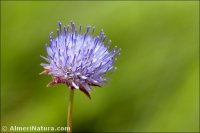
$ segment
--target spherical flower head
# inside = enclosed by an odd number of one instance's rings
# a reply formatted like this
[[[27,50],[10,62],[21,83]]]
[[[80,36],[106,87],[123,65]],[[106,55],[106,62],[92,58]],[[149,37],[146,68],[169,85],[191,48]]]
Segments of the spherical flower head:
[[[93,37],[95,28],[92,28],[91,33],[89,33],[91,28],[92,27],[88,26],[84,34],[81,33],[82,27],[80,25],[79,31],[75,28],[75,24],[71,21],[70,26],[65,27],[65,25],[63,30],[59,21],[58,24],[59,29],[57,31],[58,36],[54,39],[51,32],[50,35],[50,45],[46,45],[47,57],[40,56],[48,62],[46,63],[41,63],[45,70],[40,74],[47,74],[53,76],[53,81],[46,86],[51,86],[57,84],[65,84],[71,89],[78,89],[83,92],[90,98],[89,92],[91,91],[91,86],[98,86],[100,87],[105,85],[108,79],[103,76],[107,73],[113,71],[117,68],[113,66],[113,65],[120,55],[120,49],[115,48],[111,51],[109,51],[109,46],[112,41],[108,41],[107,45],[105,47],[104,45],[106,37],[102,29],[97,37]]]

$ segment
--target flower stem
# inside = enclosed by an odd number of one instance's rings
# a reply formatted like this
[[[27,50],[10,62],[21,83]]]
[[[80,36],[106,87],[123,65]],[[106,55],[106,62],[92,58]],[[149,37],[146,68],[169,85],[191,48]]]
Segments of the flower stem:
[[[70,89],[69,96],[68,110],[68,118],[67,125],[69,129],[68,133],[72,133],[72,110],[73,100],[74,90],[72,89]]]

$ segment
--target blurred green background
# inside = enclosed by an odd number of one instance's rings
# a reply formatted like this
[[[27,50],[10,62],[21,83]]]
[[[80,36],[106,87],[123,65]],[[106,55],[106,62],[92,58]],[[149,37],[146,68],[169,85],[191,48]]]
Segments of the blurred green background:
[[[63,25],[67,25],[72,19],[76,25],[82,24],[85,30],[87,25],[96,26],[96,34],[103,28],[108,38],[112,40],[112,47],[117,46],[122,48],[121,56],[115,64],[118,68],[116,72],[109,76],[110,80],[108,86],[101,88],[95,88],[91,95],[93,100],[89,100],[82,92],[75,91],[73,114],[73,131],[104,131],[123,132],[127,131],[144,132],[195,132],[199,131],[199,61],[198,55],[199,47],[198,2],[193,1],[171,2],[146,1],[140,2],[135,1],[131,2],[113,1],[108,2],[102,1],[94,2],[90,1],[76,2],[71,1],[59,2],[52,1],[46,2],[12,2],[1,1],[1,117],[1,122],[2,126],[30,126],[34,125],[41,126],[66,126],[67,120],[67,110],[69,89],[64,85],[58,85],[48,88],[45,86],[53,79],[49,76],[43,75],[38,75],[43,69],[39,64],[44,61],[39,55],[46,55],[44,47],[44,43],[49,43],[49,33],[53,31],[55,35],[59,19]]]

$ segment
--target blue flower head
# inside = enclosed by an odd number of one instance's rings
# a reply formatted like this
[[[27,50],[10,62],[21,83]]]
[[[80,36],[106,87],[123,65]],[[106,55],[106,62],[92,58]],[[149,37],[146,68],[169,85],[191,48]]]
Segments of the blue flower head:
[[[104,45],[106,37],[102,29],[98,36],[94,37],[94,32],[95,28],[88,26],[84,34],[81,33],[82,29],[82,26],[80,26],[78,32],[74,24],[71,20],[71,25],[66,27],[65,26],[63,30],[59,21],[58,24],[59,28],[57,31],[58,36],[54,39],[51,32],[50,35],[50,45],[46,45],[47,57],[41,56],[48,63],[41,63],[45,70],[40,74],[45,74],[52,75],[53,79],[47,86],[50,86],[61,83],[61,84],[65,84],[71,89],[78,89],[84,92],[90,99],[90,94],[91,86],[100,86],[98,87],[104,86],[108,79],[103,76],[110,71],[113,71],[117,68],[112,65],[117,60],[120,55],[120,49],[115,48],[111,51],[109,51],[109,46],[112,41],[108,41],[107,46]],[[91,34],[89,32],[91,28]]]

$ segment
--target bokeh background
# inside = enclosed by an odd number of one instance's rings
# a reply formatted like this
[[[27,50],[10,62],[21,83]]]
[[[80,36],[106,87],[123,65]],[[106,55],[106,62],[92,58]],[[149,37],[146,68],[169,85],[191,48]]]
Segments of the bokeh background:
[[[22,1],[20,2],[9,1],[11,2],[1,1],[1,122],[2,126],[66,126],[67,120],[67,110],[69,89],[64,85],[58,85],[48,88],[45,86],[53,79],[49,76],[39,74],[43,69],[39,64],[44,61],[39,55],[46,55],[44,47],[44,43],[49,43],[49,34],[52,30],[56,34],[57,23],[60,19],[63,25],[67,25],[72,19],[76,25],[82,24],[85,30],[87,25],[96,26],[96,35],[103,28],[108,38],[112,40],[112,48],[116,45],[122,48],[121,56],[115,64],[118,68],[116,72],[109,76],[110,80],[108,86],[102,88],[98,88],[93,87],[95,91],[91,92],[92,100],[89,100],[82,92],[75,91],[73,111],[73,131],[107,132],[105,131],[120,132],[130,131],[139,132],[199,132],[199,58],[198,54],[199,50],[198,42],[199,32],[198,34],[199,25],[198,2],[192,1],[173,2],[167,1],[162,2],[151,1],[147,2],[131,1],[124,2],[120,1],[92,1],[65,1],[61,2],[51,1],[47,2],[43,1],[31,2]]]

